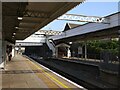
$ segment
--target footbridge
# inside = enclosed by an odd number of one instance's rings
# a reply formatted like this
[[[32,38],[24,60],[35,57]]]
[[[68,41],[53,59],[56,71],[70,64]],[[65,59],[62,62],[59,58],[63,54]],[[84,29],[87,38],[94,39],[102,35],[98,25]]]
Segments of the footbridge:
[[[69,30],[65,31],[60,35],[52,36],[48,38],[51,39],[52,39],[57,42],[64,42],[79,41],[83,41],[95,39],[100,39],[107,38],[118,37],[118,32],[120,25],[120,17],[119,19],[120,15],[120,12],[116,12],[118,13],[115,13],[111,15],[104,17],[104,18],[108,19],[109,23],[105,24],[106,23],[87,23],[76,27]]]

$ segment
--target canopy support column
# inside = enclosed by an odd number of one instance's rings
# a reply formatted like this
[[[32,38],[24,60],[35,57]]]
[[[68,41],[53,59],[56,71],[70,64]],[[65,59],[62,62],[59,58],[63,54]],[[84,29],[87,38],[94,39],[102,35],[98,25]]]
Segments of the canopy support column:
[[[58,47],[55,48],[56,54],[56,58],[58,58]]]
[[[67,57],[70,58],[71,57],[71,53],[70,48],[68,48],[67,53]]]
[[[3,34],[2,29],[2,2],[0,0],[0,68],[4,68],[3,61],[3,47],[2,49],[3,44],[3,40],[2,35],[3,37],[2,32]]]
[[[87,58],[87,41],[85,41],[85,61]]]

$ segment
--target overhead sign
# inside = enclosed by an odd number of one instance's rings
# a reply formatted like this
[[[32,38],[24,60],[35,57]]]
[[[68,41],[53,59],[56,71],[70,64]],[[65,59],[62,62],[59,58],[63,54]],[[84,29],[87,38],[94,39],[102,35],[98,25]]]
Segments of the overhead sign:
[[[95,22],[98,23],[96,22],[101,23],[108,23],[108,19],[102,17],[92,16],[76,15],[74,14],[66,14],[64,15],[63,15],[57,19],[60,20],[67,20],[72,21],[85,22]]]

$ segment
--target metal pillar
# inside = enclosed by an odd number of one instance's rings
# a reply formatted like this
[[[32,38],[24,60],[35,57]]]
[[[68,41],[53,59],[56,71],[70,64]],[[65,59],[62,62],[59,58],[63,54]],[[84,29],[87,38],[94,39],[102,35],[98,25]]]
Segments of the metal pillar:
[[[0,37],[0,68],[2,68],[2,57],[4,57],[2,56],[2,41]],[[0,32],[1,33],[1,32]],[[0,36],[1,37],[1,36]]]
[[[0,0],[0,68],[2,68],[1,66],[2,62],[2,2]],[[2,90],[2,74],[0,72],[0,90]],[[0,70],[1,72],[1,69]]]
[[[118,48],[119,52],[119,56],[118,54],[119,60],[119,67],[118,71],[119,69],[118,74],[118,88],[120,88],[120,29],[118,33],[119,37],[119,50]]]
[[[85,41],[85,61],[87,58],[87,41]]]
[[[12,59],[15,55],[15,48],[16,47],[12,46]]]
[[[67,56],[68,58],[71,57],[71,52],[69,47],[67,51]]]
[[[2,61],[3,63],[2,57],[3,59],[2,50],[2,40],[3,42],[2,37],[2,2],[0,0],[0,68],[3,68],[3,64]]]
[[[6,42],[3,38],[2,45],[2,60],[3,68],[5,68],[6,62]]]
[[[118,51],[119,49],[119,55],[118,53],[119,60],[118,58],[119,62],[119,66],[118,71],[119,69],[118,74],[118,87],[120,90],[120,28],[118,28],[118,33],[119,43],[119,47]],[[118,14],[118,21],[119,19],[118,24],[119,26],[120,24],[120,14]],[[118,11],[120,11],[120,1],[118,4]]]
[[[58,47],[55,48],[56,54],[56,58],[58,58]]]
[[[0,2],[0,70],[1,68],[4,69],[5,68],[6,60],[6,42],[4,38],[4,32],[2,28],[2,2]]]

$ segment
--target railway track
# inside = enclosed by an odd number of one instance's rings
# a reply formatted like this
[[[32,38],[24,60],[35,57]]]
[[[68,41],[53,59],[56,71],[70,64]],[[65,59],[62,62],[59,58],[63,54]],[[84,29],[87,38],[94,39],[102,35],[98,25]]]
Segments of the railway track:
[[[104,89],[98,85],[98,86],[87,82],[78,78],[76,78],[76,77],[65,72],[50,65],[44,62],[41,61],[43,60],[39,60],[35,58],[31,57],[33,59],[39,63],[43,65],[56,72],[63,76],[76,83],[88,89],[95,88],[100,89]]]

